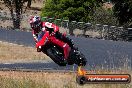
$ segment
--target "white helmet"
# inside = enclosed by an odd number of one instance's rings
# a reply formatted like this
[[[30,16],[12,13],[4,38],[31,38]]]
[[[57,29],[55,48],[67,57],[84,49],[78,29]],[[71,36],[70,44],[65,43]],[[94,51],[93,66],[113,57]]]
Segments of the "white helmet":
[[[35,28],[34,29],[39,27],[41,23],[41,20],[39,16],[33,16],[30,18],[30,22],[31,28]]]

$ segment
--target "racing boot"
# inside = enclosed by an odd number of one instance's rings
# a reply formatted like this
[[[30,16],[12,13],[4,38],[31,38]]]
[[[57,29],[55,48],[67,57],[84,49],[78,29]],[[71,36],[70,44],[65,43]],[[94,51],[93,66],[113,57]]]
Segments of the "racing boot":
[[[68,44],[71,48],[72,49],[76,48],[73,46],[75,46],[72,39],[71,39],[67,37],[63,38],[66,40],[63,40],[67,42],[65,43],[69,43]]]

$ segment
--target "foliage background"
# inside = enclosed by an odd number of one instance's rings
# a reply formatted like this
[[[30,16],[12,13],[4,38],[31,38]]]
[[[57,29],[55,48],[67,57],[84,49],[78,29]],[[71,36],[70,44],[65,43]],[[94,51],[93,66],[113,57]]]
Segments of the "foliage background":
[[[46,16],[50,17],[57,18],[65,19],[71,21],[77,21],[77,22],[81,21],[85,22],[98,23],[111,25],[120,26],[130,27],[132,24],[132,16],[131,18],[132,12],[132,1],[130,0],[47,0],[44,4],[44,6],[42,10],[41,16]],[[109,1],[113,4],[113,7],[108,9],[103,8],[103,3]]]
[[[42,8],[42,12],[41,16],[48,16],[58,18],[66,19],[70,21],[74,21],[72,20],[78,21],[82,21],[87,22],[92,19],[93,13],[94,15],[94,10],[101,5],[101,0],[96,1],[98,0],[47,0],[47,2],[45,4],[43,10]]]

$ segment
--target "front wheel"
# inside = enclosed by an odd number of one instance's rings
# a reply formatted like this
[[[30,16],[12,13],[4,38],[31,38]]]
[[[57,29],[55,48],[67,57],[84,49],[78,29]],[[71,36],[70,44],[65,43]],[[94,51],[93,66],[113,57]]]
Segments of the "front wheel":
[[[57,64],[60,66],[66,66],[66,63],[64,59],[63,53],[59,51],[61,50],[57,49],[58,48],[54,46],[54,47],[48,49],[47,52],[48,56]]]

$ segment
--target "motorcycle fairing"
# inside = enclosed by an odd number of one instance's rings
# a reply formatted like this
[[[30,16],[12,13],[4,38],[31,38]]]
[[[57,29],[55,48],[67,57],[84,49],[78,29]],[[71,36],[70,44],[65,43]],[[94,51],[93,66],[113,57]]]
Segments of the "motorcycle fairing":
[[[49,34],[48,30],[47,32],[45,32],[40,36],[42,36],[41,40],[40,38],[36,45],[36,49],[37,48],[40,46],[46,45],[45,44],[48,40]]]

